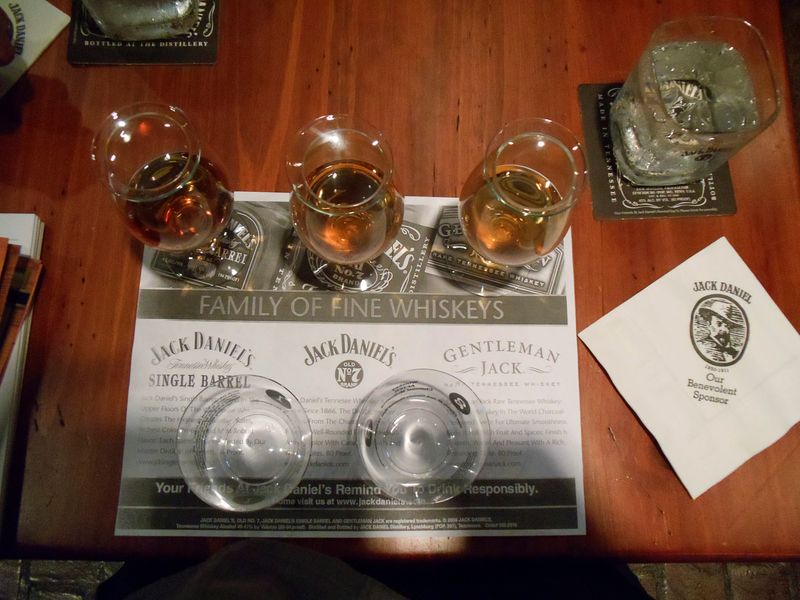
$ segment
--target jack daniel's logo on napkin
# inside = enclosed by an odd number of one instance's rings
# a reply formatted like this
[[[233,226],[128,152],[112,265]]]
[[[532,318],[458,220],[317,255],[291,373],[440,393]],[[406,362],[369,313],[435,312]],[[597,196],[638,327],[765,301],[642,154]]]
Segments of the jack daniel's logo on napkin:
[[[2,57],[6,60],[0,60],[0,98],[6,93],[38,58],[45,49],[69,22],[69,17],[45,0],[16,0],[0,2],[0,11],[7,20],[9,31],[0,23],[0,35],[9,35],[13,51],[11,55]]]
[[[715,293],[708,295],[703,295],[695,304],[690,316],[690,336],[693,347],[699,356],[705,363],[705,372],[693,377],[688,378],[687,385],[695,401],[727,404],[736,400],[739,390],[737,385],[728,381],[729,366],[734,365],[744,356],[749,338],[750,329],[746,309],[732,297],[724,294]],[[726,284],[722,282],[695,282],[694,291],[723,288]],[[745,292],[743,296],[749,299],[750,295]]]

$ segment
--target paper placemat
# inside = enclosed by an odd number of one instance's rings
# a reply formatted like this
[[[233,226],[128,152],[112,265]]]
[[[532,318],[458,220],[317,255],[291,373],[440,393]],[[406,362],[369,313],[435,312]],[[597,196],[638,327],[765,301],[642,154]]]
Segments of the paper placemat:
[[[407,197],[404,221],[397,238],[383,256],[358,268],[370,283],[369,292],[356,292],[350,267],[325,269],[299,247],[292,231],[287,194],[237,193],[231,239],[218,258],[191,273],[191,283],[173,276],[186,271],[187,263],[146,251],[141,277],[128,403],[123,468],[116,527],[117,535],[190,535],[307,537],[578,535],[585,533],[579,398],[570,236],[544,270],[535,264],[523,289],[506,271],[496,274],[497,296],[473,296],[462,284],[463,267],[449,272],[447,256],[464,266],[475,262],[464,243],[452,244],[451,216],[457,199]],[[212,381],[249,373],[275,379],[297,396],[309,417],[313,438],[311,464],[299,486],[277,506],[247,514],[229,513],[206,506],[184,484],[175,454],[175,438],[181,415],[194,396]],[[361,399],[391,375],[417,368],[437,369],[463,380],[477,395],[487,411],[492,430],[488,456],[477,480],[465,493],[435,506],[409,506],[381,494],[365,473],[348,430]]]

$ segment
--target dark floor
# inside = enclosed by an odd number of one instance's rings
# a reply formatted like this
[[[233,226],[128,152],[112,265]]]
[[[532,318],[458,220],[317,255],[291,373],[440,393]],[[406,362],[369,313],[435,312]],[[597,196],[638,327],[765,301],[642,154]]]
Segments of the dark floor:
[[[630,564],[630,569],[637,577],[648,594],[655,600],[800,600],[800,562],[787,563],[706,563]],[[106,580],[122,566],[121,562],[75,561],[0,560],[0,600],[94,600],[98,584]],[[795,122],[800,124],[800,27],[800,0],[781,0],[783,14],[787,61],[792,85],[791,94],[794,104]]]
[[[670,563],[666,564],[631,564],[630,569],[638,578],[647,593],[656,600],[800,600],[800,563]],[[94,600],[98,584],[105,580],[121,567],[121,563],[86,561],[47,561],[8,560],[0,562],[0,600]],[[588,600],[601,596],[588,596]],[[540,597],[533,594],[529,597]]]

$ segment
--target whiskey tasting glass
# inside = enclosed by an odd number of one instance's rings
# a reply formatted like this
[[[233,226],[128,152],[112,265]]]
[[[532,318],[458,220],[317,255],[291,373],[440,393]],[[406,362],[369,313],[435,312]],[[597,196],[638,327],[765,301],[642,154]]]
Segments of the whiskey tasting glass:
[[[493,138],[482,162],[473,171],[462,188],[459,200],[459,215],[465,235],[471,248],[484,259],[500,265],[515,266],[527,264],[557,248],[568,229],[571,213],[579,198],[586,175],[586,164],[580,144],[569,130],[550,119],[528,119],[509,123]]]
[[[648,45],[612,105],[610,117],[613,152],[619,173],[635,185],[656,186],[685,184],[698,180],[713,172],[775,120],[780,108],[780,92],[768,52],[761,34],[748,22],[737,18],[709,16],[688,18],[664,23],[655,30]]]
[[[383,135],[372,126],[355,117],[346,115],[326,115],[316,119],[297,132],[291,145],[286,162],[288,176],[292,186],[290,208],[297,235],[308,249],[333,265],[357,265],[377,258],[388,248],[398,233],[403,217],[404,207],[403,198],[393,186],[393,162],[390,148]]]
[[[297,398],[281,384],[264,377],[246,375],[240,388],[208,387],[194,398],[182,416],[177,434],[176,451],[183,477],[195,495],[211,506],[230,511],[253,511],[273,505],[291,493],[302,479],[311,456],[312,438],[309,421]]]
[[[222,170],[209,159],[186,115],[177,107],[150,103],[137,103],[112,112],[103,122],[94,137],[92,155],[100,170],[101,179],[110,191],[115,205],[132,235],[147,245],[166,252],[184,252],[208,246],[223,230],[232,215],[233,196]]]
[[[430,504],[442,502],[458,495],[470,486],[480,472],[486,457],[490,436],[488,418],[478,398],[468,386],[458,379],[443,372],[429,369],[414,369],[391,377],[374,389],[364,400],[357,415],[355,429],[360,459],[370,478],[386,494],[409,504]]]

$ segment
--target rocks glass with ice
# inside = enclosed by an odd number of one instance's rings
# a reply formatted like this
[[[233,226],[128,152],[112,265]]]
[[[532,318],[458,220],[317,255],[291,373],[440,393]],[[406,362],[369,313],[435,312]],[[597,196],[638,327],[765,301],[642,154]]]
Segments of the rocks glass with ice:
[[[196,25],[200,17],[200,0],[82,0],[83,5],[102,32],[109,37],[114,39],[135,41],[167,38],[186,34]]]
[[[772,65],[762,36],[750,23],[739,19],[724,17],[694,17],[663,23],[653,34],[647,47],[619,93],[611,108],[611,132],[614,154],[619,172],[635,185],[654,186],[684,184],[701,179],[722,165],[736,152],[773,122],[779,111],[780,93]]]
[[[302,479],[311,457],[312,436],[307,416],[297,398],[286,388],[273,380],[253,375],[242,375],[239,387],[208,387],[195,397],[182,416],[178,430],[176,450],[182,475],[194,494],[211,506],[230,511],[254,511],[273,505],[291,493]]]
[[[481,470],[486,457],[490,434],[488,419],[479,399],[465,383],[446,373],[429,369],[415,369],[392,376],[374,389],[362,403],[356,418],[357,445],[362,463],[373,482],[388,495],[410,504],[433,504],[453,498],[470,486]]]

